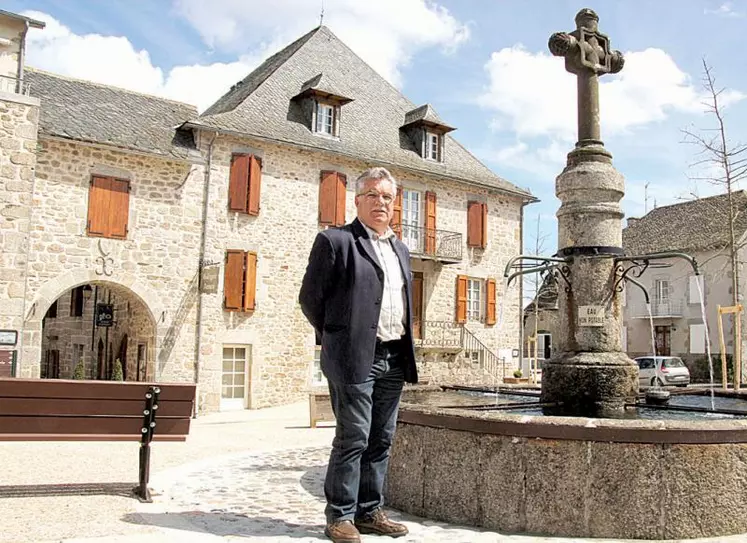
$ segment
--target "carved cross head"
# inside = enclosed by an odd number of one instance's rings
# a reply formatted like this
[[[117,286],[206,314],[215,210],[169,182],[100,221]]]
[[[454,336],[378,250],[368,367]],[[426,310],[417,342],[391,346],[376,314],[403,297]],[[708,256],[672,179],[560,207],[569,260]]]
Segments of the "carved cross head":
[[[624,60],[621,51],[611,51],[608,37],[598,31],[598,17],[593,10],[584,7],[576,16],[575,20],[577,29],[570,33],[561,32],[552,34],[547,45],[554,56],[564,56],[566,70],[577,75],[587,74],[600,75],[619,72],[623,68]]]

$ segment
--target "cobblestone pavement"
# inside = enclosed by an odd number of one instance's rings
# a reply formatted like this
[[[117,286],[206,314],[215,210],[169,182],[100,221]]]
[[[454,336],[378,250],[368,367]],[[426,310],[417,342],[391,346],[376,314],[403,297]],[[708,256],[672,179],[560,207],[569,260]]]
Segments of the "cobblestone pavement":
[[[217,536],[223,541],[238,541],[309,542],[328,541],[323,534],[323,513],[324,505],[323,484],[329,447],[309,447],[227,456],[218,461],[214,459],[173,470],[152,483],[158,494],[153,505],[144,505],[130,520],[187,532]],[[397,540],[404,543],[571,542],[579,539],[537,537],[499,534],[467,527],[455,526],[389,511],[391,518],[406,523],[411,534]],[[386,542],[394,539],[380,536],[363,536],[363,542]],[[719,538],[718,541],[744,541],[744,538]]]

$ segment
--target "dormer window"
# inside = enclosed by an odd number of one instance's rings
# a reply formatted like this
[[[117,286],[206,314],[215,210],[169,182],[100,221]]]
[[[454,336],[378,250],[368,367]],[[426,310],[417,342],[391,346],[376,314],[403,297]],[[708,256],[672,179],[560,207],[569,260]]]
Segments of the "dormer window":
[[[333,105],[321,102],[317,102],[316,112],[315,127],[314,131],[317,133],[335,137],[338,136],[336,128],[336,120],[338,116],[337,111],[338,107]]]
[[[441,135],[431,132],[426,132],[426,141],[425,158],[436,161],[441,161]]]
[[[302,84],[300,93],[291,99],[301,107],[307,123],[307,128],[313,133],[320,136],[336,138],[340,138],[340,131],[341,107],[353,100],[345,96],[328,76],[321,73]]]
[[[454,130],[454,128],[444,123],[428,103],[405,114],[405,123],[401,128],[409,137],[416,152],[424,159],[437,162],[443,162],[445,155],[445,134]]]

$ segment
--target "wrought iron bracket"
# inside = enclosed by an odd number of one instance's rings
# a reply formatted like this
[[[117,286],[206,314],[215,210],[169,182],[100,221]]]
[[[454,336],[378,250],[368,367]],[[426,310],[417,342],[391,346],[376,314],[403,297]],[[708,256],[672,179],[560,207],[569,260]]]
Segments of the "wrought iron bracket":
[[[641,255],[615,258],[615,271],[618,276],[613,288],[614,291],[621,292],[623,288],[623,281],[628,280],[634,283],[645,291],[645,287],[632,278],[639,278],[648,268],[663,268],[670,267],[671,263],[657,261],[677,258],[685,260],[690,264],[694,271],[695,275],[700,275],[699,269],[695,258],[685,253],[679,252],[663,252]],[[625,261],[630,263],[626,268]],[[647,293],[645,298],[649,299]]]

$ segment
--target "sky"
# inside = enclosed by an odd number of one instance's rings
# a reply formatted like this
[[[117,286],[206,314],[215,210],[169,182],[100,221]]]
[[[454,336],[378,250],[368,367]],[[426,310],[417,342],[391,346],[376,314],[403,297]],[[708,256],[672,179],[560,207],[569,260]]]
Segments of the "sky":
[[[549,55],[546,42],[553,32],[574,30],[574,16],[583,6],[593,8],[600,17],[599,28],[625,56],[625,67],[619,74],[603,76],[600,83],[602,136],[618,170],[626,177],[626,194],[622,202],[626,217],[639,217],[655,207],[722,192],[723,188],[695,178],[709,174],[697,165],[700,148],[686,141],[683,130],[710,137],[716,120],[704,108],[703,60],[710,66],[719,89],[730,147],[747,142],[747,60],[744,54],[747,0],[597,0],[586,3],[550,0],[209,0],[4,0],[2,8],[47,22],[46,28],[29,32],[27,64],[44,70],[164,96],[205,108],[267,57],[319,24],[323,8],[323,23],[415,104],[431,103],[445,122],[458,129],[451,134],[501,177],[532,192],[541,201],[525,208],[525,252],[551,254],[557,249],[555,180],[576,140],[576,106],[575,77],[565,71],[562,59]]]

